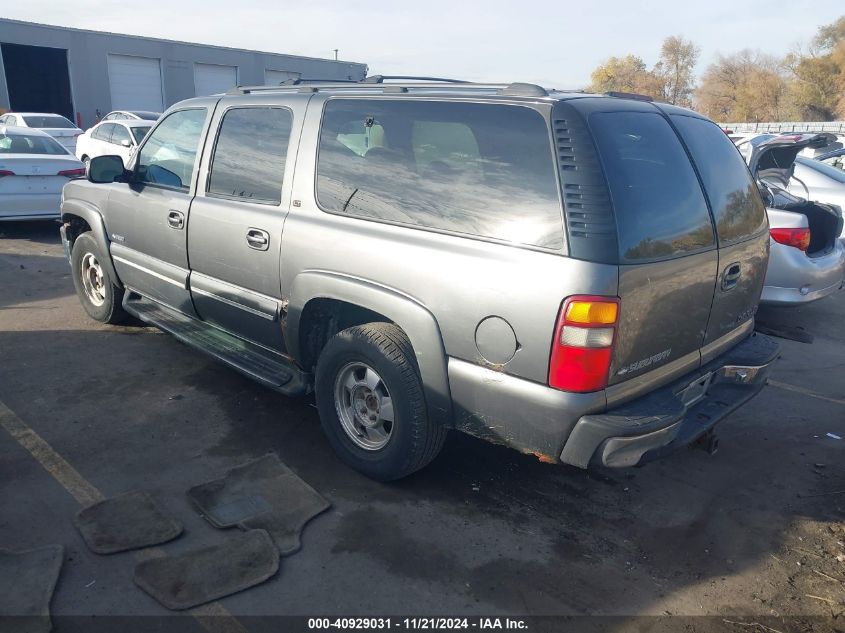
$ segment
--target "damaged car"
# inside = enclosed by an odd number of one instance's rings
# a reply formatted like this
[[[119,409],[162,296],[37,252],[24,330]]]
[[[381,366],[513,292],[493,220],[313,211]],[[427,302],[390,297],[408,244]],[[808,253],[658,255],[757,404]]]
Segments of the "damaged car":
[[[832,134],[794,134],[750,139],[739,145],[740,150],[746,158],[765,202],[769,219],[771,244],[769,263],[760,303],[774,305],[798,305],[818,300],[842,288],[845,275],[845,248],[839,238],[843,229],[842,210],[838,205],[810,200],[809,191],[796,182],[796,159],[802,150],[824,147],[831,143]],[[802,189],[807,197],[796,196],[796,185]]]

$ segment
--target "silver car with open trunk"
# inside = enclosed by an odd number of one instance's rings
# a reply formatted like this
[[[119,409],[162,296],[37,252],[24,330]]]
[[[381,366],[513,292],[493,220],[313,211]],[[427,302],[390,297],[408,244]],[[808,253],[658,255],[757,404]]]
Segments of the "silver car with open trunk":
[[[422,467],[435,457],[452,428],[558,463],[630,467],[701,439],[711,445],[714,424],[759,392],[779,348],[770,338],[752,333],[770,247],[765,208],[740,154],[716,124],[688,110],[634,98],[550,91],[531,84],[481,84],[374,77],[359,83],[307,83],[249,88],[175,104],[158,121],[125,169],[119,157],[97,157],[90,162],[87,179],[64,187],[62,232],[78,293],[87,312],[100,321],[117,322],[126,312],[155,325],[284,394],[314,392],[327,439],[344,462],[376,479],[396,479]]]

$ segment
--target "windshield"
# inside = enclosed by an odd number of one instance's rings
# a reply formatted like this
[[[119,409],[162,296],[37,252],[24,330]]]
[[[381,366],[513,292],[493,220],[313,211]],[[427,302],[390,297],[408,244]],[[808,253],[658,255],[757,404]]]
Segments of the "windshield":
[[[50,137],[31,135],[10,135],[0,134],[0,154],[35,154],[58,155],[66,155],[70,153],[57,142]]]
[[[819,161],[802,157],[797,157],[795,162],[814,170],[840,183],[845,183],[845,171]]]
[[[136,144],[140,144],[141,141],[145,136],[150,129],[150,126],[143,126],[141,127],[134,127],[130,128],[133,136],[136,142]]]
[[[22,117],[29,127],[40,128],[58,128],[67,129],[76,127],[70,120],[58,115],[50,115],[44,116],[39,115],[35,116],[24,116]]]

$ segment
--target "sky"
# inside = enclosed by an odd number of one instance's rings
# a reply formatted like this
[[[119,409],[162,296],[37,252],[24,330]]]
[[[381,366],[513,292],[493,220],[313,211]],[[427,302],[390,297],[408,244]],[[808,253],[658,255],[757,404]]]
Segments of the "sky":
[[[701,46],[698,75],[720,54],[729,54],[748,47],[780,56],[810,41],[819,26],[830,23],[845,13],[844,0],[707,0],[701,3],[679,0],[603,0],[599,2],[564,0],[485,1],[429,0],[410,2],[403,0],[299,0],[170,0],[166,2],[130,3],[107,0],[30,0],[4,4],[0,17],[57,25],[331,59],[337,47],[340,59],[369,64],[370,74],[426,75],[495,82],[525,81],[556,88],[582,88],[589,84],[591,71],[610,56],[639,55],[650,67],[657,59],[663,38],[679,34]]]

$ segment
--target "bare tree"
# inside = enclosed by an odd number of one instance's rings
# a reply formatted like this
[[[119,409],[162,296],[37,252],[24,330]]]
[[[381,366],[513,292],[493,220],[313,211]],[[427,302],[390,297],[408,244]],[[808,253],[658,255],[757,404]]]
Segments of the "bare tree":
[[[689,107],[692,103],[692,95],[695,85],[694,71],[701,49],[691,41],[685,39],[681,36],[670,36],[665,39],[661,48],[660,59],[656,65],[653,73],[662,80],[663,99],[669,103]]]

